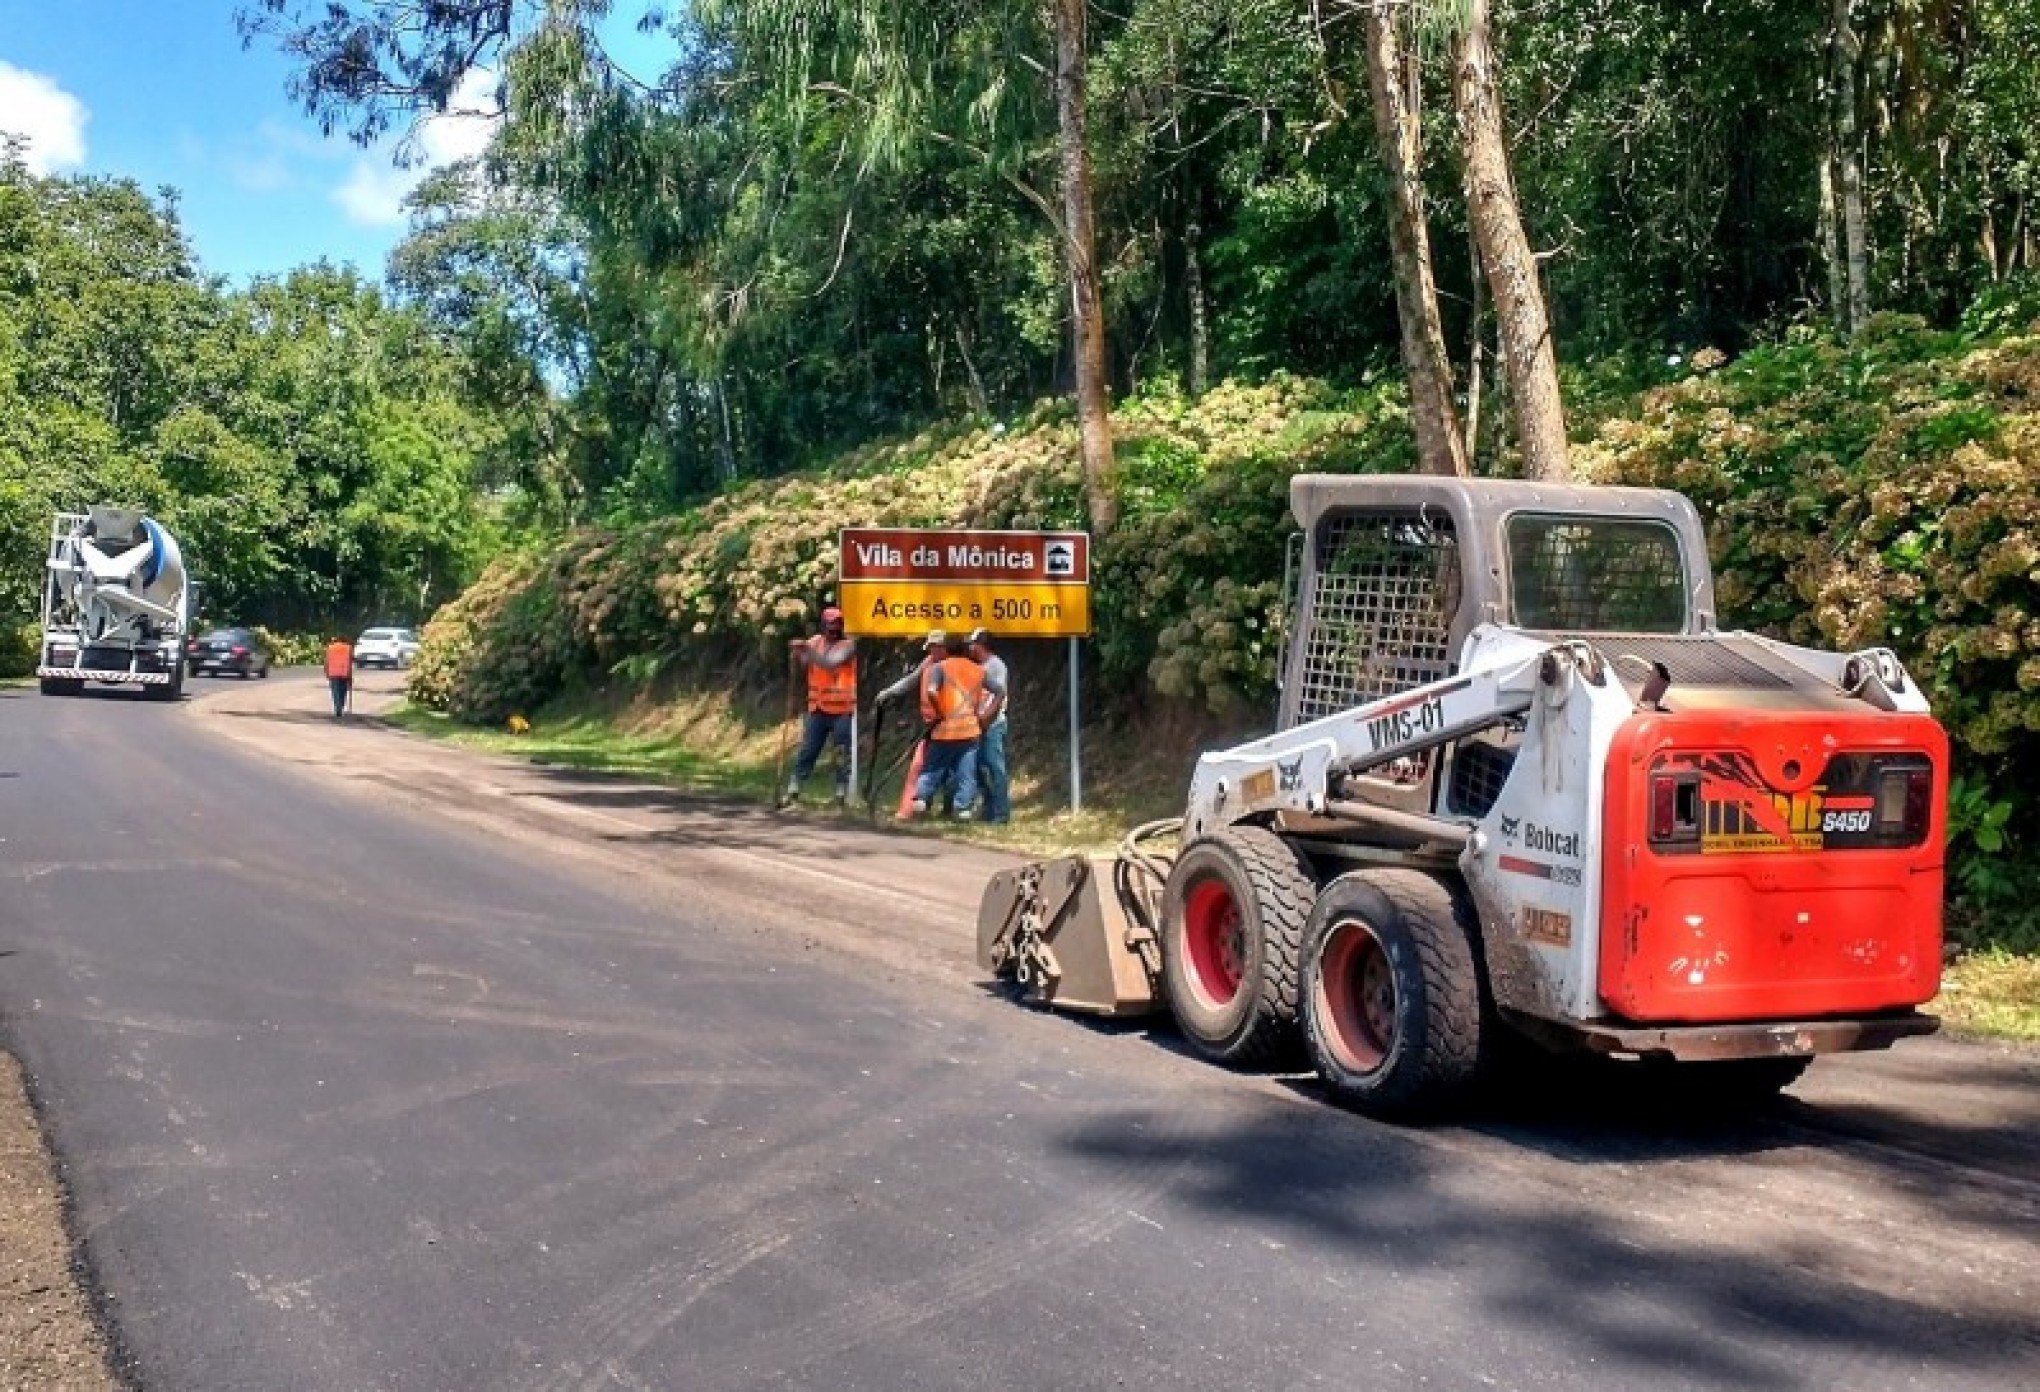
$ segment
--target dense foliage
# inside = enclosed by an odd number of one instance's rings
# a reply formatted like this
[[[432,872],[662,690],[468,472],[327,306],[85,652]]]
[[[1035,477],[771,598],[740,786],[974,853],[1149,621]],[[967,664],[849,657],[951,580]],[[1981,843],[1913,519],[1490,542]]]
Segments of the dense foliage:
[[[810,630],[833,585],[838,528],[846,523],[901,526],[1064,527],[1081,522],[1082,503],[1067,412],[1047,407],[1012,427],[952,427],[851,453],[824,469],[736,488],[694,509],[640,525],[579,531],[545,552],[508,557],[433,620],[410,685],[415,697],[467,719],[489,723],[541,704],[575,682],[678,658],[700,670],[771,653],[789,636]],[[1174,395],[1130,403],[1120,414],[1124,522],[1096,554],[1097,661],[1108,692],[1135,701],[1150,684],[1164,695],[1234,712],[1263,704],[1272,684],[1289,476],[1301,470],[1353,470],[1407,465],[1407,431],[1395,393],[1379,387],[1347,391],[1285,378],[1255,387],[1223,386],[1193,403]]]
[[[420,313],[395,306],[354,273],[319,265],[233,293],[202,274],[180,229],[174,204],[121,181],[33,177],[12,155],[0,159],[0,628],[11,634],[37,614],[51,511],[111,502],[146,507],[178,533],[213,619],[293,627],[424,613],[472,577],[492,537],[476,490],[498,431],[464,401],[465,359]]]
[[[423,7],[378,0],[249,0],[245,22],[299,60],[297,93],[326,124],[372,134],[443,103],[479,62],[500,76],[506,117],[481,177],[437,179],[418,201],[417,234],[392,267],[402,291],[479,349],[491,400],[519,434],[518,473],[546,515],[568,523],[656,513],[729,485],[944,419],[1005,416],[1069,385],[1068,296],[1059,262],[1057,122],[1045,75],[1054,53],[1043,6],[1003,0],[961,8],[918,0],[689,0],[654,6],[578,0],[450,0]],[[1822,311],[1843,268],[1832,182],[1836,111],[1846,106],[1860,168],[1869,303],[1947,325],[1976,294],[2040,263],[2040,12],[2024,0],[1709,0],[1495,0],[1496,34],[1517,185],[1548,286],[1559,347],[1574,356],[1739,349]],[[1368,120],[1357,0],[1136,0],[1090,11],[1090,139],[1111,373],[1121,398],[1283,370],[1351,384],[1392,359],[1397,339],[1379,156]],[[1438,278],[1461,390],[1482,328],[1455,162],[1440,155],[1427,168]],[[1406,7],[1431,151],[1452,149],[1446,40],[1463,0],[1412,0]],[[626,73],[603,49],[604,21],[639,18],[665,44],[666,70]],[[1477,457],[1506,463],[1511,441],[1490,353]],[[1833,71],[1836,14],[1852,22],[1850,71]]]

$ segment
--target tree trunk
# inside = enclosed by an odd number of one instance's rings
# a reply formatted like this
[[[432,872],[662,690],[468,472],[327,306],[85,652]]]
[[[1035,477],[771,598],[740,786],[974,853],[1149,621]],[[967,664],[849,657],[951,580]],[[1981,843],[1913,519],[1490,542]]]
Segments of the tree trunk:
[[[1836,205],[1836,159],[1831,137],[1820,161],[1819,178],[1819,228],[1826,259],[1830,314],[1837,334],[1848,334],[1848,284],[1838,211]]]
[[[1092,176],[1087,139],[1086,90],[1087,0],[1056,0],[1057,56],[1055,87],[1061,149],[1065,251],[1072,307],[1072,351],[1082,467],[1089,520],[1094,533],[1109,533],[1117,521],[1116,473],[1107,394],[1103,313],[1096,258]]]
[[[1506,148],[1492,43],[1489,0],[1469,0],[1465,23],[1458,38],[1453,85],[1465,170],[1469,212],[1494,306],[1503,367],[1516,415],[1516,431],[1526,475],[1536,480],[1561,481],[1571,478],[1563,408],[1549,319],[1535,260],[1522,224]]]
[[[970,352],[969,343],[960,319],[953,326],[953,335],[966,371],[970,406],[975,416],[984,417],[990,414],[989,400],[980,374]]]
[[[1469,473],[1467,448],[1452,402],[1452,375],[1439,313],[1423,195],[1421,134],[1413,84],[1406,88],[1407,70],[1397,28],[1399,8],[1376,2],[1363,11],[1365,59],[1375,133],[1390,184],[1388,226],[1403,358],[1409,383],[1412,419],[1421,467],[1428,473],[1463,476]]]
[[[1830,36],[1830,106],[1847,294],[1847,332],[1853,334],[1861,328],[1870,314],[1869,271],[1861,153],[1857,108],[1861,42],[1853,27],[1852,0],[1833,0]]]
[[[1189,324],[1189,392],[1193,399],[1202,396],[1208,390],[1210,350],[1209,311],[1201,263],[1201,227],[1194,215],[1185,226],[1185,289],[1188,302]]]
[[[1464,431],[1465,446],[1470,469],[1478,464],[1480,453],[1480,437],[1482,394],[1484,390],[1483,335],[1485,316],[1482,269],[1477,242],[1469,238],[1471,300],[1466,421]]]

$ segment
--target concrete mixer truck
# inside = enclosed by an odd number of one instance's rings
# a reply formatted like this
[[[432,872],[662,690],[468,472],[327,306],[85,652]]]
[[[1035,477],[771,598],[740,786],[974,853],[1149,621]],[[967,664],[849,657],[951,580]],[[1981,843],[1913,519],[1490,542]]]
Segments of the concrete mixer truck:
[[[45,572],[41,650],[37,673],[43,695],[80,695],[88,683],[140,686],[148,698],[174,701],[182,694],[185,645],[190,617],[191,590],[178,542],[162,525],[134,509],[98,505],[86,513],[57,513],[53,519]]]

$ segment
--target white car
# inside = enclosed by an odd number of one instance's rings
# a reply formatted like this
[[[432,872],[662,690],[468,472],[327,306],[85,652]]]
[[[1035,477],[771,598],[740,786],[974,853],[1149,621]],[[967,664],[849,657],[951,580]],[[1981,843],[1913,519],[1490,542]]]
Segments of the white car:
[[[373,628],[362,633],[354,646],[354,663],[359,667],[379,666],[400,669],[407,668],[421,647],[414,631],[403,628]]]

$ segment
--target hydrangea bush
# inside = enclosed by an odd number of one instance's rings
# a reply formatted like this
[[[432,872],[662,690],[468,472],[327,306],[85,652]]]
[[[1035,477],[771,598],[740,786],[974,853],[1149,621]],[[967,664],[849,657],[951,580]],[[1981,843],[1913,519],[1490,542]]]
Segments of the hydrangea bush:
[[[691,659],[706,669],[766,657],[812,626],[833,588],[838,530],[843,526],[1081,528],[1084,517],[1075,425],[1061,408],[1045,408],[1011,427],[940,430],[859,451],[822,470],[748,484],[682,514],[627,529],[574,532],[543,552],[508,556],[427,625],[410,685],[414,700],[481,724],[535,708],[576,682],[636,670],[632,658]],[[1222,711],[1266,700],[1274,676],[1289,477],[1299,470],[1408,466],[1407,423],[1392,393],[1380,387],[1342,393],[1312,382],[1280,377],[1263,385],[1223,385],[1194,403],[1173,396],[1137,400],[1119,412],[1123,525],[1097,551],[1094,572],[1099,670],[1113,692],[1158,691]]]

